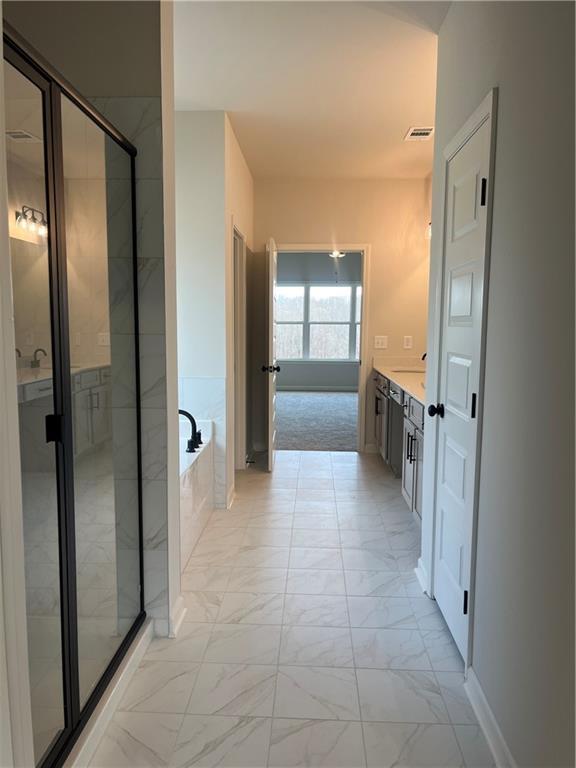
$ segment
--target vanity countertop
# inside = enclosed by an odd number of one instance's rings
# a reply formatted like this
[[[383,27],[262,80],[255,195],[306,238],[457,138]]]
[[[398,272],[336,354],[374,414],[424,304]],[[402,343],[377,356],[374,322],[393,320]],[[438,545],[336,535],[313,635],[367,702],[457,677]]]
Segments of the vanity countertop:
[[[409,365],[393,364],[384,358],[374,358],[373,363],[373,368],[379,373],[395,383],[405,392],[423,405],[426,403],[425,379],[426,373],[425,368],[420,368],[415,365]]]
[[[18,385],[24,385],[36,382],[45,381],[52,379],[53,373],[52,368],[48,367],[30,368],[32,367],[23,367],[17,369],[17,381]],[[83,373],[87,371],[105,368],[109,367],[110,363],[102,362],[100,363],[95,363],[76,365],[71,366],[71,374]]]

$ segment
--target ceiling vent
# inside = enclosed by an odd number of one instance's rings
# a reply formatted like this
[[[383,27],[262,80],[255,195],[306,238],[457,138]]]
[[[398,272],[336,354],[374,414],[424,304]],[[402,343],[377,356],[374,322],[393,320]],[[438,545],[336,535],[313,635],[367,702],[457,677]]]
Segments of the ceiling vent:
[[[19,129],[15,130],[7,130],[6,134],[8,138],[15,142],[28,143],[41,143],[41,139],[27,131]]]
[[[425,141],[429,139],[432,135],[434,131],[434,127],[411,127],[408,131],[404,138],[404,141]]]

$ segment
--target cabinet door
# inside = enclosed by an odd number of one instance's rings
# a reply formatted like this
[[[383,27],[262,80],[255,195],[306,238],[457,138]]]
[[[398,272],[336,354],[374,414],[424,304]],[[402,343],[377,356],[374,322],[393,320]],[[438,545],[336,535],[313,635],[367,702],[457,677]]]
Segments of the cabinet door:
[[[383,396],[381,402],[380,433],[380,452],[382,457],[387,464],[389,463],[389,411],[390,403],[389,398]]]
[[[377,449],[380,453],[382,452],[381,445],[381,440],[382,406],[383,404],[381,395],[377,391],[375,399],[375,440]]]
[[[404,418],[403,445],[402,482],[402,493],[411,510],[412,509],[414,484],[414,471],[413,450],[415,428],[408,418]]]
[[[108,385],[102,385],[91,390],[92,420],[93,445],[97,445],[111,438],[111,419],[110,396],[110,389]]]
[[[422,488],[423,474],[424,434],[419,430],[415,430],[413,443],[414,471],[414,483],[413,506],[413,510],[421,519],[422,513]]]
[[[73,398],[74,406],[74,454],[79,455],[89,448],[92,444],[92,424],[91,403],[90,390],[84,390],[74,394]]]

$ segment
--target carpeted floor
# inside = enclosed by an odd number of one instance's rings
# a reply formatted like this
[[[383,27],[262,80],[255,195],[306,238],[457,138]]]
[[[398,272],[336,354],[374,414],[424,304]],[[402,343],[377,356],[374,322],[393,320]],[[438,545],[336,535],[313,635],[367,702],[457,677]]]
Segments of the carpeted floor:
[[[289,450],[355,451],[357,447],[357,421],[358,395],[354,392],[284,392],[277,392],[276,409],[277,437],[277,449]]]

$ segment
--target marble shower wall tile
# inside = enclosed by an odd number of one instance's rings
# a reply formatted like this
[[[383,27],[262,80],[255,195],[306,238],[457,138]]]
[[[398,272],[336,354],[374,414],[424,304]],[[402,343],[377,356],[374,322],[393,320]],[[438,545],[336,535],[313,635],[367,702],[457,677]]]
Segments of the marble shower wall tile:
[[[167,462],[166,409],[165,317],[163,231],[162,135],[161,102],[160,97],[145,97],[127,98],[94,98],[93,103],[136,147],[138,152],[135,163],[136,175],[136,212],[142,413],[142,456],[144,483],[143,495],[144,551],[144,591],[147,611],[153,618],[167,620],[169,615],[167,582],[168,568],[165,545],[167,514],[166,468]],[[126,175],[126,162],[118,155],[115,172],[113,156],[109,173],[113,178],[124,179]]]

